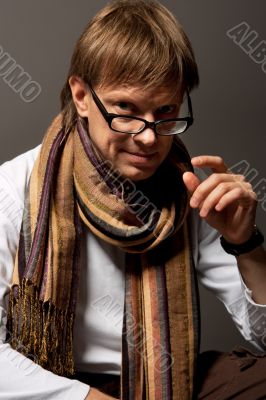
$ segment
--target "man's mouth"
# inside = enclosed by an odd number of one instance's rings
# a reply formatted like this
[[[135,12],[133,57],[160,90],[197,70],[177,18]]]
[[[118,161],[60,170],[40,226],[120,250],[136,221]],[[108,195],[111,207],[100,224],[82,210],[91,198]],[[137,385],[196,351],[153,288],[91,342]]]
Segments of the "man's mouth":
[[[127,158],[130,164],[141,167],[144,167],[153,164],[157,154],[156,152],[150,153],[131,152],[125,151]]]
[[[151,153],[147,153],[133,152],[127,152],[128,154],[139,157],[145,158],[149,158],[154,157],[156,153],[155,152]]]

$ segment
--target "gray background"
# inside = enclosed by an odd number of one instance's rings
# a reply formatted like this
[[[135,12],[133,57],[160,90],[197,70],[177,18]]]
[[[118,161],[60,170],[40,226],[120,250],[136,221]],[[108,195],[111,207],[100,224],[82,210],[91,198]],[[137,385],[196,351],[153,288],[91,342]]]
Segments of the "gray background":
[[[200,71],[201,87],[192,94],[192,99],[196,121],[190,131],[183,138],[192,155],[209,154],[220,154],[230,167],[239,161],[245,160],[259,172],[258,179],[266,178],[265,151],[265,125],[266,75],[258,64],[252,61],[226,34],[227,30],[245,20],[258,33],[261,40],[266,39],[266,28],[265,23],[266,3],[262,1],[224,0],[185,0],[161,1],[174,12],[184,27],[193,44]],[[81,0],[71,1],[61,0],[44,2],[32,0],[1,2],[0,17],[0,44],[43,89],[40,95],[33,103],[26,103],[0,78],[0,95],[1,109],[0,130],[1,134],[0,163],[5,161],[39,144],[45,131],[51,120],[59,112],[59,94],[66,76],[74,44],[88,21],[107,1],[102,0],[95,2]],[[236,344],[244,342],[221,304],[207,291],[201,288],[202,308],[202,350],[213,348],[228,350]],[[257,222],[266,235],[266,214],[259,202],[258,207]]]

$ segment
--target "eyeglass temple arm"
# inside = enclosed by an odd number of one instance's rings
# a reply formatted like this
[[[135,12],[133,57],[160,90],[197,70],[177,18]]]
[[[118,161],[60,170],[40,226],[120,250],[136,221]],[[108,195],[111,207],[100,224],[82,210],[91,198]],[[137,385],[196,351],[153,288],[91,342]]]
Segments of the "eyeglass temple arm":
[[[101,111],[103,115],[107,122],[108,122],[108,114],[109,114],[105,107],[104,106],[101,102],[93,89],[89,84],[88,86],[92,94],[94,100],[97,105]]]
[[[188,89],[186,90],[187,94],[188,106],[190,115],[191,115],[192,120],[194,120],[192,105],[191,99],[189,94],[189,90]]]

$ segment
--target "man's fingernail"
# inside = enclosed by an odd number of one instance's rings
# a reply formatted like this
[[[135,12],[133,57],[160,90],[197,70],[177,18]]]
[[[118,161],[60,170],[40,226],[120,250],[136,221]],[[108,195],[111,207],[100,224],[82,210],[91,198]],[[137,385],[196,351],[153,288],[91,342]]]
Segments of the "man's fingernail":
[[[198,164],[202,164],[202,160],[203,159],[199,158],[196,157],[193,161],[197,164],[200,165]]]
[[[191,198],[190,203],[191,207],[197,207],[198,205],[198,200],[194,198]]]

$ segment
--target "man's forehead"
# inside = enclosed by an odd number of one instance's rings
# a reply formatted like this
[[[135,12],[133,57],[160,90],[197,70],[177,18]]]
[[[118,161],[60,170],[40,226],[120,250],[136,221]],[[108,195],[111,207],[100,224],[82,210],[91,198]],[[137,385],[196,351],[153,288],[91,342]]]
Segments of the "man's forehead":
[[[121,96],[125,96],[132,100],[139,101],[143,101],[143,99],[149,99],[155,102],[167,102],[171,101],[178,102],[182,100],[183,96],[183,91],[170,85],[166,84],[148,88],[142,85],[137,85],[121,84],[115,85],[109,85],[99,86],[97,90],[99,94],[101,94],[110,98],[115,98]]]

